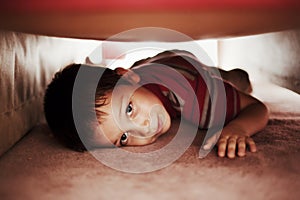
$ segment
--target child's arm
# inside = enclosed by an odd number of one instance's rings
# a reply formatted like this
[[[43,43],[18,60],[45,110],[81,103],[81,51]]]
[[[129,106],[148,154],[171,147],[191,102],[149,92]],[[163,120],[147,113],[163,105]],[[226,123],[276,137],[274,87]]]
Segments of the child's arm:
[[[261,130],[266,126],[268,119],[269,114],[267,107],[263,103],[251,96],[240,92],[241,110],[237,117],[226,125],[223,129],[219,138],[218,137],[220,133],[215,135],[208,139],[206,143],[203,148],[206,150],[210,149],[218,138],[217,147],[218,145],[218,155],[223,158],[226,154],[230,158],[235,158],[236,151],[239,157],[245,156],[247,144],[251,152],[256,152],[256,146],[254,141],[250,136],[256,133]]]

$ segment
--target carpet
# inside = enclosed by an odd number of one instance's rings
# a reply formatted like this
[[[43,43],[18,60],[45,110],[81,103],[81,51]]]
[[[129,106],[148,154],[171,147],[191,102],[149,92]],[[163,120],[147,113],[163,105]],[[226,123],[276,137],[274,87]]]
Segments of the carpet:
[[[204,138],[200,130],[196,138],[179,159],[162,169],[151,172],[137,174],[122,172],[106,166],[100,162],[89,152],[81,153],[69,150],[60,145],[53,137],[47,125],[43,122],[35,127],[10,150],[0,158],[0,196],[2,200],[28,199],[32,200],[50,199],[62,199],[66,200],[83,199],[129,199],[133,200],[138,199],[148,200],[153,199],[226,199],[234,200],[253,199],[286,199],[295,200],[300,198],[300,145],[300,96],[283,89],[275,88],[276,94],[254,93],[263,99],[269,106],[271,110],[271,116],[266,128],[252,138],[257,142],[258,153],[248,153],[246,157],[233,159],[217,157],[215,148],[204,158],[199,160],[199,143]],[[158,143],[140,148],[131,147],[126,150],[135,152],[152,151],[160,148],[174,137],[171,132],[177,129],[175,124],[169,134],[162,137]],[[278,93],[279,89],[282,93]]]

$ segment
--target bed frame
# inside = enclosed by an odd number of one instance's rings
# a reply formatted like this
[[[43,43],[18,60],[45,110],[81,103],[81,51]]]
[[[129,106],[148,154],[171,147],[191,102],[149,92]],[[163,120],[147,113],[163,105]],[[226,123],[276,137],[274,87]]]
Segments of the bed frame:
[[[19,0],[2,1],[0,9],[0,29],[53,36],[82,38],[95,39],[106,39],[118,33],[131,29],[143,27],[159,27],[171,29],[185,34],[194,39],[232,37],[257,34],[299,28],[300,26],[300,2],[296,0],[249,0],[245,1],[233,0],[187,0],[183,1],[179,0],[155,0],[151,1],[127,0],[122,1],[116,0],[103,1],[95,0],[87,0],[83,1],[75,0],[46,0],[42,1],[32,0],[23,1]],[[124,41],[135,41],[140,39],[135,35],[130,37],[113,39]],[[172,38],[162,38],[159,40],[166,41],[172,41]]]

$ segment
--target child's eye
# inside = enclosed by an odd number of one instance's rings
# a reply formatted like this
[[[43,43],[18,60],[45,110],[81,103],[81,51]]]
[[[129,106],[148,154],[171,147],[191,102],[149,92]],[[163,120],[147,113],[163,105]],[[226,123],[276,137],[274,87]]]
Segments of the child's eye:
[[[121,136],[120,142],[121,146],[125,146],[127,144],[128,140],[128,133],[126,132],[122,134],[124,135]]]
[[[126,114],[129,116],[131,116],[133,111],[133,107],[131,101],[126,108]]]

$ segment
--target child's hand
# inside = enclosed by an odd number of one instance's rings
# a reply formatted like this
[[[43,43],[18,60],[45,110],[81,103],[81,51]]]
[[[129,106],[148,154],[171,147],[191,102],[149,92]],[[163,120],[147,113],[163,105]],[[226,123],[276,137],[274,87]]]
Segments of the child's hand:
[[[219,157],[223,157],[227,155],[228,158],[235,158],[236,154],[238,155],[236,156],[242,157],[246,155],[246,148],[248,145],[250,152],[255,152],[257,151],[255,142],[254,142],[252,138],[248,136],[237,134],[226,133],[222,132],[222,134],[218,133],[208,139],[203,147],[204,150],[208,150],[208,149],[212,148],[212,145],[216,144],[218,148],[218,155]]]
[[[121,75],[130,82],[130,83],[135,84],[140,82],[140,76],[131,70],[130,69],[126,69],[119,67],[118,67],[114,70],[116,70],[117,74]]]
[[[224,157],[226,153],[229,158],[235,158],[236,153],[239,157],[242,157],[246,155],[246,148],[248,145],[250,152],[256,152],[256,145],[252,138],[248,136],[240,135],[221,135],[217,143],[218,149],[218,156],[223,157]]]
[[[212,148],[215,143],[218,148],[218,156],[222,157],[226,156],[233,159],[236,155],[242,157],[246,155],[246,147],[249,147],[250,152],[256,152],[256,146],[254,141],[250,136],[258,132],[263,129],[266,125],[268,121],[269,112],[267,107],[261,102],[253,97],[243,93],[239,91],[241,110],[236,117],[225,126],[224,126],[222,130],[214,135],[206,141],[203,147],[204,150],[208,150]]]

